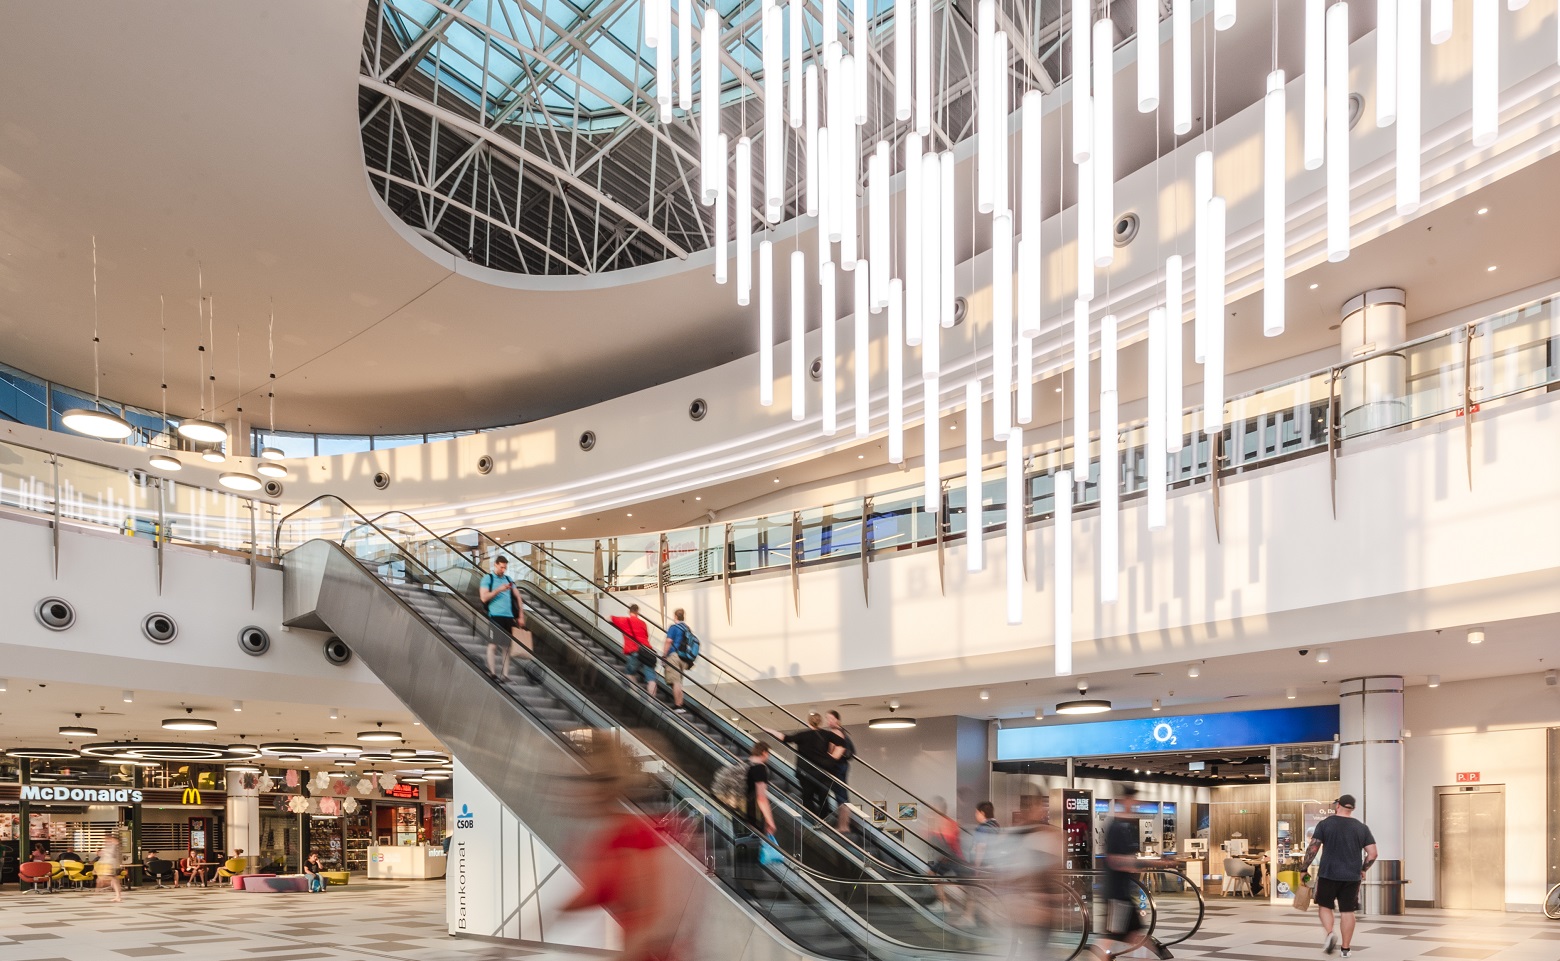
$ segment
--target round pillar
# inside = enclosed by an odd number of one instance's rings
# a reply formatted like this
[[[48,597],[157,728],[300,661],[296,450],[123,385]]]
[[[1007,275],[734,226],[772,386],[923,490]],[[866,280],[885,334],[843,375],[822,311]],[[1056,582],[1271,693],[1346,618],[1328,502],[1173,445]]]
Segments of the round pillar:
[[[1407,389],[1408,361],[1402,354],[1385,353],[1360,363],[1351,363],[1357,359],[1406,342],[1406,295],[1401,288],[1376,288],[1351,298],[1342,306],[1340,328],[1341,363],[1345,364],[1339,383],[1343,436],[1376,430],[1403,423],[1408,418]]]
[[[1401,913],[1390,906],[1402,895],[1400,885],[1388,892],[1382,884],[1398,877],[1404,850],[1403,733],[1403,677],[1388,675],[1346,679],[1339,683],[1340,709],[1340,794],[1353,794],[1358,802],[1354,814],[1370,828],[1377,842],[1379,864],[1367,878],[1367,913]]]

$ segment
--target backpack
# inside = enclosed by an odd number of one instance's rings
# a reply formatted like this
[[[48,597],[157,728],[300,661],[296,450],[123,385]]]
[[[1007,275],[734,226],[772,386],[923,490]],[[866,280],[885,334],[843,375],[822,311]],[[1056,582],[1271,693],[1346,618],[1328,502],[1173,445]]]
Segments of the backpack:
[[[737,761],[723,766],[717,771],[711,786],[712,791],[719,801],[729,807],[738,810],[746,809],[746,787],[748,763],[744,761]]]
[[[678,655],[690,667],[698,658],[700,651],[700,641],[686,624],[679,623],[673,625],[672,630],[681,629],[673,639],[672,651]]]

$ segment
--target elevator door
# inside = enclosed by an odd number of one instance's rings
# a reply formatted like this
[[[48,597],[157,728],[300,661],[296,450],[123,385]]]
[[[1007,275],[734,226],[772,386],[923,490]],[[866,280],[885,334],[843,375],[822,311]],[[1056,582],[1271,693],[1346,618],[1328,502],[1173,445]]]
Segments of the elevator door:
[[[1504,787],[1481,785],[1475,792],[1447,786],[1438,790],[1438,906],[1447,909],[1483,910],[1504,910]]]

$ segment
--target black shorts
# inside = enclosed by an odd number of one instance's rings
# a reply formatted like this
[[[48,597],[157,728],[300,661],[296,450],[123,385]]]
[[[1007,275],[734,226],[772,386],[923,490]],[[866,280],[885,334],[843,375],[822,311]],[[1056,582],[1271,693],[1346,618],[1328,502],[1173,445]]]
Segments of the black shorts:
[[[490,615],[490,620],[507,634],[512,634],[512,632],[518,625],[518,619],[513,616]],[[494,641],[490,643],[498,643]]]
[[[1318,878],[1314,899],[1318,907],[1336,910],[1342,913],[1354,913],[1358,911],[1359,903],[1359,891],[1361,884],[1360,880],[1342,881],[1325,878]]]

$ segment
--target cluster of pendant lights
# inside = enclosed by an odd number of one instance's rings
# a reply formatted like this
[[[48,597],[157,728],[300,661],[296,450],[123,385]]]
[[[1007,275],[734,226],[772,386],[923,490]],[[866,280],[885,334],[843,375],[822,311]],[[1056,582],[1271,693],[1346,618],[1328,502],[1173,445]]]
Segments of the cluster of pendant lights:
[[[215,348],[214,296],[206,294],[202,273],[199,278],[198,329],[200,416],[181,419],[175,431],[187,441],[203,446],[200,457],[207,462],[221,464],[228,460],[222,446],[229,440],[226,427],[206,418],[207,384],[210,384],[212,407],[216,407],[215,358],[208,351],[208,341]],[[135,429],[127,420],[102,408],[98,390],[100,375],[99,351],[97,245],[94,237],[92,242],[93,268],[93,309],[94,407],[67,410],[61,414],[62,424],[71,431],[109,440],[123,440]],[[264,447],[259,452],[254,474],[243,470],[223,471],[218,482],[232,490],[250,492],[260,490],[265,483],[259,475],[280,479],[288,476],[289,469],[280,462],[286,455],[276,447]],[[150,453],[148,461],[153,468],[169,472],[181,471],[183,464],[171,449],[157,448]],[[268,321],[268,356],[270,365],[267,397],[274,431],[274,310]],[[162,422],[167,424],[166,317],[160,297],[160,318],[162,345]],[[210,374],[206,368],[210,356]]]
[[[693,110],[693,21],[700,18],[701,199],[714,207],[716,283],[726,284],[734,218],[737,302],[747,306],[753,297],[754,214],[764,229],[781,221],[788,187],[799,186],[806,215],[817,220],[814,262],[822,339],[822,430],[838,433],[836,291],[848,284],[854,295],[852,426],[857,438],[874,431],[868,376],[874,314],[887,314],[881,336],[887,376],[888,460],[902,463],[906,399],[905,348],[920,347],[927,510],[939,510],[940,331],[955,324],[954,224],[971,222],[971,212],[955,210],[954,153],[933,148],[933,0],[895,0],[889,29],[871,19],[867,0],[854,3],[842,25],[843,4],[821,3],[821,38],[809,41],[803,0],[763,0],[761,30],[762,157],[746,135],[731,145],[720,124],[721,17],[691,0],[646,0],[645,43],[656,50],[656,92],[662,121]],[[1117,361],[1119,318],[1109,313],[1095,321],[1096,273],[1114,258],[1114,24],[1089,0],[1070,0],[1071,172],[1076,178],[1077,296],[1072,310],[1074,463],[1055,472],[1055,672],[1071,674],[1073,539],[1071,522],[1077,488],[1087,480],[1091,410],[1098,406],[1101,468],[1099,600],[1116,602],[1119,582]],[[1023,502],[1023,427],[1032,420],[1033,340],[1041,332],[1041,178],[1059,173],[1043,156],[1041,91],[1027,89],[1018,99],[1017,205],[1009,195],[1013,39],[999,28],[995,0],[976,0],[976,203],[991,238],[991,366],[965,381],[967,476],[980,476],[985,437],[1005,445],[1008,505]],[[1202,431],[1211,436],[1224,427],[1226,201],[1215,182],[1213,146],[1206,140],[1193,166],[1194,239],[1190,265],[1176,252],[1164,259],[1162,297],[1147,314],[1148,450],[1146,517],[1150,531],[1166,527],[1167,460],[1184,446],[1182,335],[1187,274],[1191,270],[1194,360],[1203,366]],[[1326,168],[1326,250],[1330,261],[1350,255],[1349,1],[1304,0],[1303,156],[1305,169]],[[1411,215],[1420,204],[1421,0],[1352,0],[1377,4],[1376,123],[1396,126],[1396,212]],[[1266,82],[1263,131],[1264,335],[1284,332],[1286,78],[1276,63]],[[1498,0],[1473,0],[1473,142],[1482,147],[1496,139],[1498,111]],[[1193,130],[1191,0],[1170,0],[1171,114],[1176,136]],[[790,252],[790,375],[792,420],[806,419],[807,254]],[[757,242],[761,402],[774,404],[776,251],[767,235]],[[1159,110],[1161,0],[1137,0],[1137,110]],[[1022,511],[1007,510],[1008,622],[1022,619]],[[893,125],[863,156],[861,133],[876,102],[869,94],[875,70],[892,86]],[[985,566],[981,499],[972,496],[967,508],[969,569]],[[1429,0],[1429,42],[1443,44],[1452,34],[1452,0]],[[1237,0],[1214,0],[1209,14],[1217,32],[1236,24]],[[902,210],[891,212],[890,178],[896,165],[904,173]],[[1099,385],[1091,387],[1088,359],[1100,350]],[[981,402],[989,386],[992,423],[983,425]],[[787,165],[786,145],[797,140],[802,156]],[[887,59],[874,49],[874,35],[893,46]],[[760,197],[754,199],[754,167],[761,159]]]

